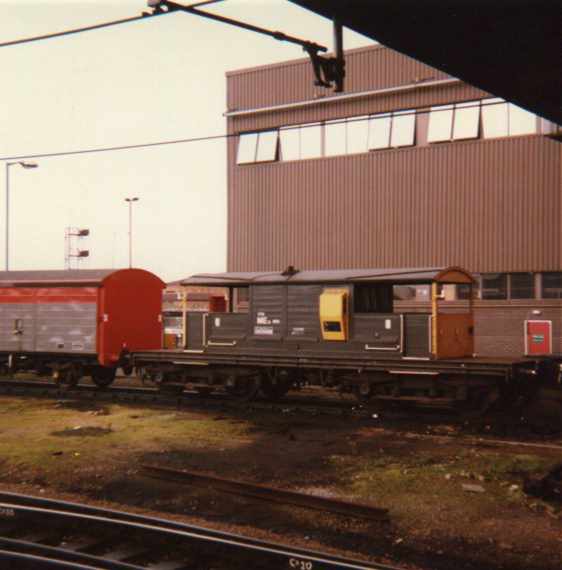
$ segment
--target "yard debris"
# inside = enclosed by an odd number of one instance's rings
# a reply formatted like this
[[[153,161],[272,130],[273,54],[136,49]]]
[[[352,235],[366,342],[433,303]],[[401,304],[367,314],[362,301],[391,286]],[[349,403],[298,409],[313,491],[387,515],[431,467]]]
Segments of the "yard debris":
[[[252,483],[217,477],[191,471],[179,470],[152,465],[141,465],[142,471],[147,475],[155,478],[201,486],[207,488],[212,487],[219,491],[266,501],[285,504],[341,514],[354,517],[380,521],[388,521],[388,510],[361,503],[291,491]]]
[[[477,493],[484,493],[485,491],[484,487],[480,485],[474,484],[462,484],[462,487],[463,491]]]
[[[541,478],[533,478],[526,481],[523,488],[527,494],[547,500],[553,500],[558,502],[562,502],[562,463],[558,464],[543,477]]]

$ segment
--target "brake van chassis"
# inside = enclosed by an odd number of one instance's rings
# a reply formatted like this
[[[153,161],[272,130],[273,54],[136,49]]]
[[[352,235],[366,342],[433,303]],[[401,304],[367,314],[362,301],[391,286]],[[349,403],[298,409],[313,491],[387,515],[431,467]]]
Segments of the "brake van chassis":
[[[482,409],[499,400],[512,403],[533,400],[544,385],[557,382],[540,359],[512,358],[479,358],[474,355],[474,334],[472,298],[472,276],[461,268],[381,269],[318,271],[297,271],[290,267],[283,273],[231,273],[196,275],[182,282],[185,286],[224,287],[229,291],[227,311],[205,313],[183,311],[183,348],[133,352],[132,364],[147,378],[159,384],[177,385],[180,390],[187,382],[201,392],[224,389],[234,396],[247,399],[261,393],[270,398],[282,396],[292,387],[304,382],[352,391],[360,401],[413,403],[420,406],[451,408],[464,407]],[[393,286],[431,284],[431,313],[399,313],[394,311]],[[248,297],[248,309],[241,312],[235,300]]]

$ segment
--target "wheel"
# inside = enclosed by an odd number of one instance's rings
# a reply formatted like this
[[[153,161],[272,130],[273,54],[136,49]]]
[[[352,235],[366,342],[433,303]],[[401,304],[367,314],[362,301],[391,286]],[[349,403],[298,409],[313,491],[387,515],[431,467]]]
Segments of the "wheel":
[[[123,375],[127,376],[128,377],[132,375],[133,371],[133,366],[131,365],[127,365],[122,367],[121,368]]]
[[[64,368],[59,368],[53,369],[52,376],[53,380],[59,385],[63,385],[71,388],[76,386],[83,375],[81,367],[76,365],[72,365]]]
[[[239,376],[239,377],[232,375],[227,378],[226,386],[226,390],[228,394],[240,400],[249,401],[255,398],[259,392],[261,383],[259,375],[251,376]]]
[[[363,403],[367,403],[371,399],[374,394],[374,388],[372,383],[370,383],[368,379],[363,379],[358,383],[353,385],[352,391],[355,397],[359,402]]]
[[[261,391],[267,399],[275,400],[284,397],[292,386],[294,381],[294,376],[293,371],[282,369],[272,369],[261,375]]]
[[[116,372],[115,368],[110,368],[99,366],[94,368],[91,375],[92,376],[92,380],[98,387],[103,388],[107,387],[112,384],[115,378],[115,374]]]

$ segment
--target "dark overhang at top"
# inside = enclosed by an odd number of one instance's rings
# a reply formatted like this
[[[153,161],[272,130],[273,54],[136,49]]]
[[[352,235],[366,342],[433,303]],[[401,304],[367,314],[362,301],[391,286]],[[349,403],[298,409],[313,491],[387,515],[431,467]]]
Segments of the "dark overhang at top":
[[[495,95],[517,104],[558,124],[562,124],[562,70],[560,22],[560,4],[555,0],[512,0],[499,2],[490,0],[327,0],[290,0],[328,18],[337,17],[344,26]]]

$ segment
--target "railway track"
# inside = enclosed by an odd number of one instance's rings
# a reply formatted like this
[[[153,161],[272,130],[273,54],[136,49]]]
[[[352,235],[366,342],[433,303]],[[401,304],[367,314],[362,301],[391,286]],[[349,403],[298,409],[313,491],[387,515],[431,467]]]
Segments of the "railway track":
[[[212,409],[230,408],[288,412],[306,412],[314,414],[371,416],[373,411],[354,402],[331,399],[294,397],[286,397],[278,401],[255,400],[250,402],[236,400],[225,394],[213,394],[203,396],[196,392],[187,390],[180,393],[166,392],[155,387],[139,386],[112,386],[101,389],[95,385],[81,384],[74,387],[62,386],[50,381],[36,380],[2,379],[0,383],[0,395],[20,395],[64,399],[79,398],[99,401],[148,403],[179,406],[188,406],[193,408]]]
[[[171,406],[188,409],[206,411],[210,410],[242,412],[257,411],[293,414],[321,415],[370,419],[379,419],[378,409],[354,401],[316,396],[288,396],[278,401],[255,400],[250,402],[236,400],[229,396],[220,394],[202,395],[193,391],[184,391],[180,393],[168,393],[155,387],[139,386],[111,386],[103,389],[91,384],[80,384],[74,387],[61,386],[51,381],[38,380],[0,379],[0,395],[35,397],[62,400],[71,400],[78,399],[95,402],[111,402]],[[513,441],[507,436],[494,437],[494,431],[482,434],[464,433],[448,436],[423,433],[413,433],[412,437],[427,438],[454,439],[465,438],[470,445],[502,445],[536,447],[562,449],[562,445],[551,445],[550,441],[557,433],[547,434],[545,443],[545,433],[539,438],[531,431],[525,435],[525,441]],[[451,414],[443,415],[417,413],[414,417],[407,415],[385,413],[385,419],[397,420],[398,424],[393,427],[402,429],[401,420],[406,420],[406,428],[409,433],[417,429],[411,425],[417,422],[425,427],[429,424],[444,422],[454,424],[462,424],[462,417],[456,417]]]
[[[56,568],[124,570],[148,569],[157,570],[235,570],[239,568],[258,570],[294,569],[301,570],[401,570],[392,566],[343,558],[322,552],[262,541],[252,538],[169,520],[63,501],[11,493],[0,492],[0,568],[31,569]]]

